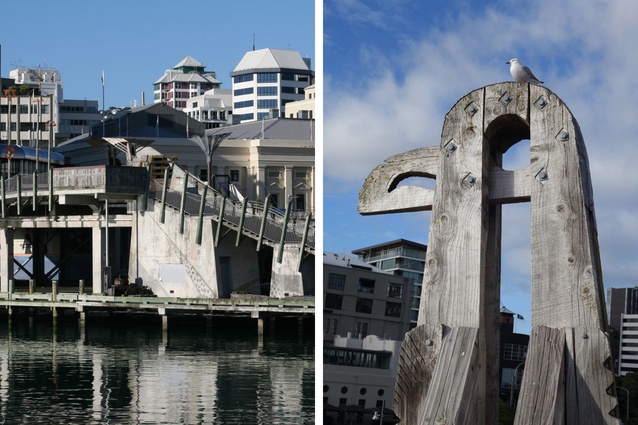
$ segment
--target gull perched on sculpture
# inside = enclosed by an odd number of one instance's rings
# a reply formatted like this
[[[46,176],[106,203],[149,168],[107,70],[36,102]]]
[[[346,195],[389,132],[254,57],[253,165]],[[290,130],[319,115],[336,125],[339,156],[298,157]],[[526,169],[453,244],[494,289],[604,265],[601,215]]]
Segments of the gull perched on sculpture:
[[[510,64],[510,72],[513,78],[518,82],[525,82],[535,84],[542,84],[543,82],[537,79],[529,68],[521,63],[518,58],[514,58],[509,61],[505,63]]]

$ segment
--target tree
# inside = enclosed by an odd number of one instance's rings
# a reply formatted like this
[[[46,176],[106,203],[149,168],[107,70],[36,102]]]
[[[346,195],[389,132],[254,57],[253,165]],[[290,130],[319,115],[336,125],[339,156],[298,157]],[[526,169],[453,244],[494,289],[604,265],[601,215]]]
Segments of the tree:
[[[621,418],[625,425],[638,425],[638,373],[632,372],[624,376],[617,377],[616,380],[617,390],[617,396]],[[627,397],[629,397],[629,403],[627,403]],[[628,408],[630,412],[626,412]]]

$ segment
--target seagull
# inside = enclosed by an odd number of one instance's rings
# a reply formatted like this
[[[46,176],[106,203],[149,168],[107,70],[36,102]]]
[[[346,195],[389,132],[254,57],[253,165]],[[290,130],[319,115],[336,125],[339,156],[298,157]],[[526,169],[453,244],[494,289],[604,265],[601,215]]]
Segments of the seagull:
[[[520,63],[519,59],[514,58],[509,61],[505,63],[510,64],[510,72],[515,81],[520,82],[526,82],[534,84],[542,84],[543,82],[537,79],[532,72],[528,67]]]

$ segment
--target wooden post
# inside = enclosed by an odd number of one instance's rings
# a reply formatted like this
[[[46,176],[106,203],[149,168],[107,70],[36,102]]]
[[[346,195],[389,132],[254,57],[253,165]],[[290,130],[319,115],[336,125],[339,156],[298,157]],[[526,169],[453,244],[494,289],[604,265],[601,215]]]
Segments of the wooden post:
[[[432,214],[418,326],[406,335],[400,354],[394,409],[404,423],[425,423],[490,424],[498,422],[500,269],[501,205],[506,203],[531,202],[532,278],[532,332],[515,423],[573,423],[618,424],[613,375],[605,365],[610,365],[610,345],[603,333],[607,328],[603,288],[587,156],[578,125],[563,102],[545,87],[507,81],[475,90],[459,100],[445,116],[440,147],[419,149],[392,156],[371,172],[359,195],[360,214],[430,210]],[[502,154],[522,139],[530,139],[530,166],[512,172],[502,169]],[[436,178],[436,190],[399,185],[402,179],[415,176]]]
[[[58,285],[58,281],[56,280],[52,280],[52,300],[53,302],[57,302]]]

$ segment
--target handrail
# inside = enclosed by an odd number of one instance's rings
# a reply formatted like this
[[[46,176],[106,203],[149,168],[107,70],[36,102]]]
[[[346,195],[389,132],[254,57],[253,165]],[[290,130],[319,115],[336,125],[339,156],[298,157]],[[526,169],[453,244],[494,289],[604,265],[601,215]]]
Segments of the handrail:
[[[149,192],[149,197],[161,202],[163,191],[166,195],[164,201],[168,207],[178,211],[183,210],[185,215],[197,216],[201,213],[217,221],[221,215],[223,224],[234,229],[238,229],[241,223],[242,230],[256,240],[259,236],[259,227],[261,223],[264,207],[263,202],[255,201],[248,201],[245,210],[242,202],[226,198],[224,207],[222,205],[225,195],[189,173],[185,172],[187,180],[184,184],[185,192],[172,189],[166,189],[162,183],[156,180],[152,180]],[[304,231],[308,232],[305,241],[305,248],[314,251],[315,236],[314,231],[314,220],[311,219],[310,224],[306,230],[306,220],[309,214],[299,214],[291,213],[287,225],[284,227],[285,211],[269,207],[267,217],[267,224],[263,238],[274,244],[278,244],[281,239],[282,231],[286,226],[284,243],[301,243],[304,238]],[[205,189],[207,193],[203,206],[201,199]],[[244,218],[242,224],[242,214]]]

